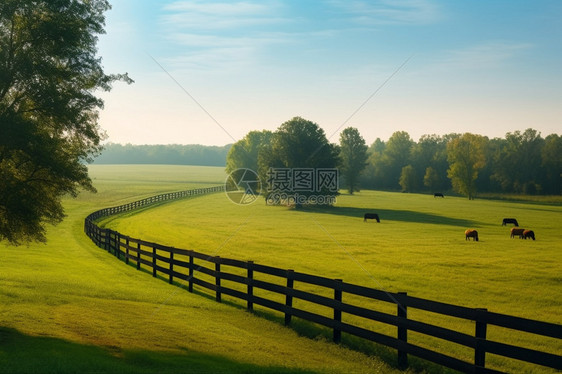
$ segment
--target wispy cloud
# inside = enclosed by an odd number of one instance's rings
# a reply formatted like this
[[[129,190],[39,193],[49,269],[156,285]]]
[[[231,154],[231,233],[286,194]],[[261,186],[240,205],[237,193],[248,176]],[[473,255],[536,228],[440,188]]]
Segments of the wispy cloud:
[[[233,36],[217,35],[188,33],[189,32],[182,33],[178,32],[169,36],[168,39],[174,42],[185,46],[214,48],[219,47],[243,47],[251,45],[264,45],[283,42],[287,40],[287,37],[282,34],[264,34],[253,36]]]
[[[467,47],[446,52],[442,60],[437,63],[441,68],[458,69],[483,69],[498,68],[503,66],[521,53],[533,47],[532,44],[502,41],[490,41]]]
[[[167,39],[179,47],[180,53],[163,60],[179,68],[206,70],[226,69],[231,70],[237,67],[254,63],[259,52],[263,47],[277,43],[287,43],[287,35],[283,33],[274,33],[270,30],[271,25],[292,22],[289,18],[280,17],[282,7],[281,3],[274,1],[261,2],[255,1],[223,2],[212,2],[196,0],[190,1],[183,0],[174,2],[165,6],[160,21]]]
[[[197,70],[202,71],[210,71],[217,72],[221,71],[227,74],[230,70],[246,66],[250,63],[249,58],[254,52],[253,48],[247,47],[222,47],[203,50],[196,53],[186,53],[162,59],[163,63],[172,70],[176,72],[184,70],[189,71]]]
[[[365,25],[398,24],[416,24],[420,25],[433,23],[440,19],[442,15],[439,7],[434,1],[424,0],[386,0],[372,1],[350,0],[333,0],[329,2],[333,7],[338,9],[341,14],[350,17],[352,21],[358,24]]]
[[[237,28],[246,26],[267,25],[289,21],[282,17],[278,17],[276,10],[281,6],[276,2],[234,2],[212,3],[196,0],[194,1],[178,1],[170,4],[164,7],[165,14],[162,18],[163,23],[175,27],[185,29],[210,30],[227,29]]]

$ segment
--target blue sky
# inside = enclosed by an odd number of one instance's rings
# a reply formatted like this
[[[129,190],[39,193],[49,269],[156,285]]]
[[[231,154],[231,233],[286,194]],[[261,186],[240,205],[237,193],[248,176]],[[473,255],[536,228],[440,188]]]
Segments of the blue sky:
[[[107,14],[106,34],[100,38],[99,52],[107,73],[128,72],[136,82],[129,86],[118,82],[110,93],[103,93],[105,108],[100,115],[100,123],[112,142],[139,144],[193,144],[222,145],[236,141],[252,130],[273,129],[297,115],[318,123],[333,143],[338,141],[339,131],[348,126],[357,127],[369,144],[379,137],[385,141],[396,131],[407,131],[416,142],[421,135],[471,132],[493,137],[504,137],[506,132],[535,128],[545,135],[562,132],[562,1],[441,1],[421,0],[373,1],[337,0],[315,1],[148,1],[118,0]]]

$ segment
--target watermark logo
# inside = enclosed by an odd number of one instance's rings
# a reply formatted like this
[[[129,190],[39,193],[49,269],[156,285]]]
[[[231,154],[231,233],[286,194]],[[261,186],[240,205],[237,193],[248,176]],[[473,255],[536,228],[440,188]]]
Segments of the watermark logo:
[[[225,189],[227,197],[236,204],[243,205],[253,204],[257,199],[261,190],[261,182],[256,172],[250,169],[245,168],[241,168],[233,171],[229,174],[225,182]]]
[[[308,204],[319,205],[333,205],[336,201],[336,197],[339,187],[338,178],[339,176],[338,169],[334,168],[271,168],[268,170],[267,181],[268,186],[267,191],[266,205],[304,205]]]

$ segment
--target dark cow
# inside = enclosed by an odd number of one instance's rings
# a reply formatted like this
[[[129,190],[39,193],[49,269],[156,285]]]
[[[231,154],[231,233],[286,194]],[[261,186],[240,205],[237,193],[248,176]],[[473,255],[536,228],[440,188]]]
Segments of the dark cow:
[[[375,219],[379,224],[380,222],[380,220],[378,214],[374,213],[365,213],[364,218],[364,222],[366,222],[368,218],[369,219]]]
[[[510,237],[513,238],[516,236],[519,236],[519,238],[523,238],[523,234],[525,230],[526,229],[522,228],[515,227],[510,230]]]
[[[439,197],[444,198],[444,197],[443,193],[437,192],[435,193],[434,194],[434,198],[437,197]]]
[[[473,229],[467,229],[465,232],[465,240],[470,240],[470,238],[473,238],[474,241],[478,241],[478,234],[477,230]]]
[[[533,231],[531,230],[524,230],[523,233],[523,239],[525,239],[529,238],[533,240],[535,240],[535,235]]]
[[[515,226],[519,226],[517,220],[514,218],[504,218],[502,222],[502,226],[505,226],[507,224],[514,224]]]

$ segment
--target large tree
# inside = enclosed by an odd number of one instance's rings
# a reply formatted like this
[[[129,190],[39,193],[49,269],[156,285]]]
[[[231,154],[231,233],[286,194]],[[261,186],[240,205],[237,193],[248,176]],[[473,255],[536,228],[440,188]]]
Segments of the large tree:
[[[60,199],[65,195],[75,196],[81,188],[94,190],[85,165],[99,150],[103,133],[98,125],[98,112],[103,106],[103,101],[95,96],[97,90],[110,90],[112,82],[119,80],[131,81],[127,75],[108,75],[104,73],[96,47],[98,35],[104,33],[104,12],[111,7],[105,0],[3,0],[0,5],[0,239],[16,244],[32,241],[45,241],[45,223],[58,224],[65,215]]]
[[[450,166],[448,170],[448,175],[451,180],[453,188],[456,192],[466,195],[470,200],[474,199],[476,192],[476,181],[478,177],[478,171],[484,167],[485,163],[485,147],[487,138],[469,133],[465,134],[450,141],[447,146],[448,158]]]
[[[341,132],[340,137],[340,156],[341,160],[340,169],[349,193],[351,194],[355,191],[359,191],[359,177],[367,165],[368,154],[367,153],[367,147],[364,139],[356,128],[348,127]]]
[[[271,168],[302,169],[329,169],[336,168],[339,162],[339,146],[329,143],[324,131],[318,124],[300,117],[295,117],[290,120],[282,124],[272,136],[269,145],[262,150],[259,154],[259,174],[262,181],[267,182],[271,177],[268,173]],[[323,189],[316,191],[301,191],[300,195],[312,195],[317,193],[327,196],[335,196],[337,193]]]

